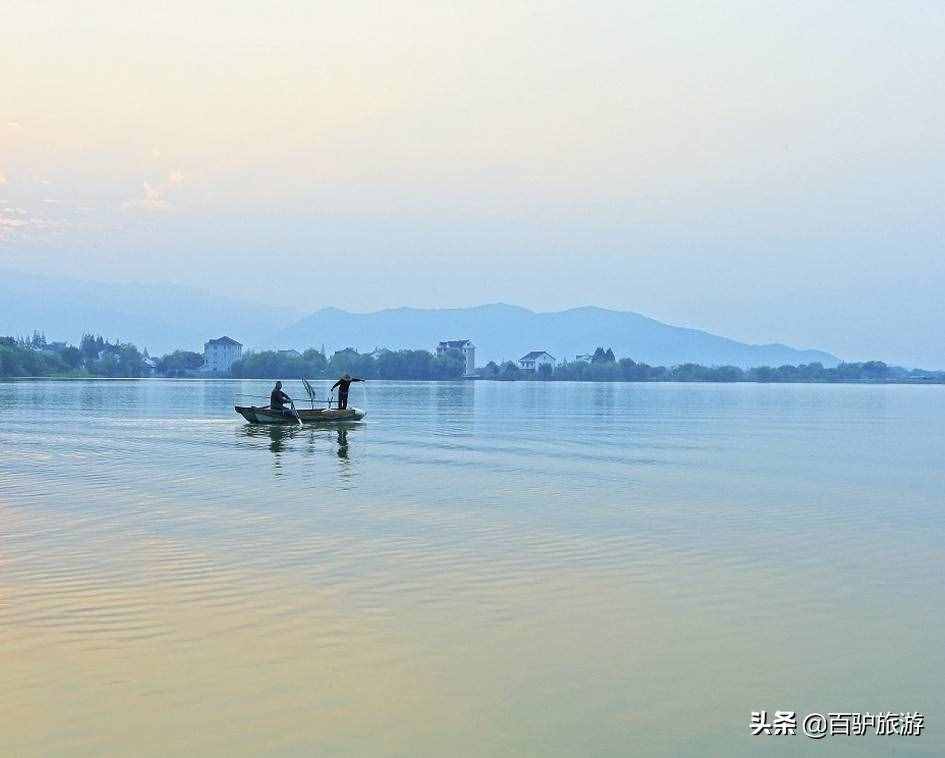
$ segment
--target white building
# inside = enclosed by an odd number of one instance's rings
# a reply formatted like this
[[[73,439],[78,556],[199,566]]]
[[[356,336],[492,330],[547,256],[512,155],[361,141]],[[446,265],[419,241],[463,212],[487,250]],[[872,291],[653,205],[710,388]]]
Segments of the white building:
[[[549,365],[552,369],[556,366],[556,361],[555,357],[544,351],[532,351],[519,359],[519,364],[521,369],[527,371],[538,371],[542,365]]]
[[[204,352],[204,363],[203,370],[213,373],[222,374],[229,373],[233,363],[241,358],[242,350],[242,344],[227,336],[216,339],[212,339],[205,343]]]
[[[467,339],[465,340],[452,340],[440,341],[435,349],[436,356],[440,356],[454,351],[460,354],[464,360],[464,375],[468,377],[475,376],[475,346]]]

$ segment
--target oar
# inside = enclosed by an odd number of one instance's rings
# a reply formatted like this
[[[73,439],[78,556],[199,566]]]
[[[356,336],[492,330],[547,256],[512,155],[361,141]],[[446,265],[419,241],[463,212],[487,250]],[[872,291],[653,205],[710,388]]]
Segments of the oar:
[[[299,425],[303,425],[301,418],[294,405],[294,400],[293,402],[290,398],[289,402],[293,413]]]

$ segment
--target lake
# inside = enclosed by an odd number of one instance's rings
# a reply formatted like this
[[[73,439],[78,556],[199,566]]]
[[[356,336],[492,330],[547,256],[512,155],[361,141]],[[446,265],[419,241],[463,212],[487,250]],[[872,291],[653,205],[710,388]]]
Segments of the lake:
[[[343,428],[250,427],[231,410],[235,394],[267,395],[272,383],[249,381],[98,381],[0,382],[0,755],[550,756],[945,755],[945,386],[428,382],[372,382],[352,387],[351,404],[368,410],[365,422]],[[921,737],[749,736],[750,712],[921,711],[928,725]],[[297,382],[286,382],[290,395],[305,397]]]

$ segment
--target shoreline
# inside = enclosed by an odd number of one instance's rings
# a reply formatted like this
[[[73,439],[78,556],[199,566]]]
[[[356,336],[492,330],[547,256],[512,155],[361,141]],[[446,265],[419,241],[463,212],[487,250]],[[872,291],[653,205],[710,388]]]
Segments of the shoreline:
[[[677,384],[712,385],[754,384],[761,385],[864,385],[868,386],[901,385],[929,386],[936,385],[945,385],[945,379],[931,378],[926,380],[914,379],[864,380],[772,379],[768,380],[750,379],[740,379],[729,381],[661,378],[655,379],[565,379],[521,377],[517,378],[465,377],[446,379],[425,379],[386,377],[370,379],[370,382],[459,383],[472,381],[502,383],[536,383],[559,384],[564,383],[587,384]],[[193,382],[255,381],[259,382],[298,381],[282,377],[227,377],[223,376],[179,377],[150,376],[146,377],[124,377],[43,375],[38,376],[0,377],[0,383],[42,381],[148,381]],[[330,381],[335,377],[311,377],[310,381]]]

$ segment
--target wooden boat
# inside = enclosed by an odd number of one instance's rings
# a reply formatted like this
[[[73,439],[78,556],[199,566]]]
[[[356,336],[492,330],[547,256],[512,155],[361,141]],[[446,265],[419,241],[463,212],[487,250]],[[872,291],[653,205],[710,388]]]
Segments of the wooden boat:
[[[363,410],[352,407],[346,409],[328,408],[301,408],[297,410],[298,417],[290,410],[274,410],[268,407],[244,406],[236,405],[234,410],[250,423],[269,424],[298,424],[300,419],[303,424],[358,421],[364,418],[366,414]]]

